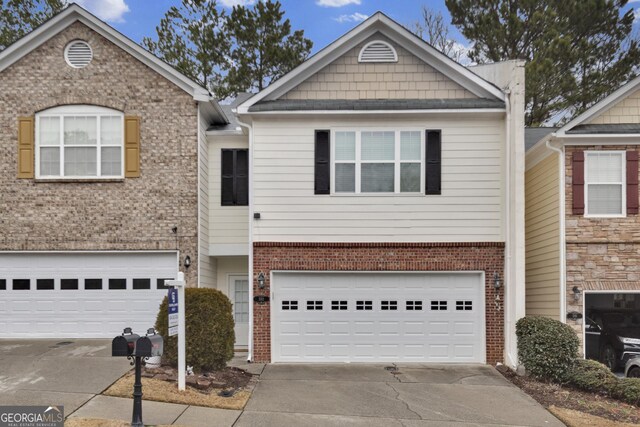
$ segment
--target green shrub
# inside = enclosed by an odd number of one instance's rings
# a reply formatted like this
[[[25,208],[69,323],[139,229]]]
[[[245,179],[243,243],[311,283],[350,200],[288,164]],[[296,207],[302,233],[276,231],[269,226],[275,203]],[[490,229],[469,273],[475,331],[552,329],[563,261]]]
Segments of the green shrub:
[[[601,363],[593,360],[577,359],[574,367],[568,376],[566,381],[572,386],[584,391],[593,392],[601,392],[611,390],[616,384],[618,379],[611,371],[608,367]]]
[[[636,378],[624,378],[622,379],[617,379],[616,383],[609,390],[612,397],[633,405],[640,406],[640,379]]]
[[[193,367],[195,371],[209,371],[222,369],[233,356],[235,339],[234,330],[234,322],[231,303],[227,297],[218,290],[202,288],[186,288],[185,292],[186,334],[186,364]],[[166,296],[160,307],[156,322],[156,330],[163,336],[164,342],[163,361],[177,367],[177,336],[168,337],[168,301]]]
[[[567,325],[555,320],[542,317],[533,316],[521,318],[516,325],[516,333],[518,340],[518,356],[520,361],[525,367],[528,373],[537,378],[559,382],[565,382],[573,367],[578,353],[579,341],[575,332]]]

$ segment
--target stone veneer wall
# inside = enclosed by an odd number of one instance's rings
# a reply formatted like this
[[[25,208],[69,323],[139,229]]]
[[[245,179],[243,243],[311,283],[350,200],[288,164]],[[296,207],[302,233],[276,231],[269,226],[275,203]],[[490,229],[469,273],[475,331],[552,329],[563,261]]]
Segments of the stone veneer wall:
[[[193,263],[187,273],[187,284],[195,286],[198,266],[197,237],[197,129],[197,106],[191,96],[81,23],[76,22],[0,73],[0,243],[0,251],[17,250],[180,250],[182,259],[189,254]],[[67,104],[91,104],[115,109],[141,118],[141,177],[124,179],[118,182],[37,182],[33,179],[17,179],[17,120],[19,116],[31,116],[42,110]],[[83,39],[91,45],[94,58],[86,68],[74,69],[65,63],[63,51],[68,42],[75,39]],[[170,231],[173,226],[178,226],[177,236]]]
[[[504,310],[497,310],[495,304],[494,273],[498,272],[503,283],[504,259],[504,244],[496,242],[467,243],[299,243],[254,242],[253,289],[255,295],[270,295],[270,274],[271,270],[317,271],[485,271],[486,351],[486,363],[491,364],[503,361],[504,345]],[[271,357],[270,303],[254,304],[254,340],[253,356],[255,362],[269,362]],[[260,272],[264,273],[266,281],[264,289],[258,289],[257,276]],[[503,288],[500,292],[501,301],[505,301]]]
[[[638,146],[625,146],[592,146],[566,147],[566,182],[565,186],[566,198],[566,232],[566,290],[567,312],[576,311],[582,313],[584,306],[584,294],[575,302],[573,287],[577,286],[581,291],[596,290],[624,291],[640,290],[640,217],[636,215],[628,215],[623,218],[587,218],[581,215],[572,215],[573,192],[572,187],[572,169],[571,164],[572,156],[575,151],[604,150],[640,150]],[[583,320],[566,320],[582,338]]]

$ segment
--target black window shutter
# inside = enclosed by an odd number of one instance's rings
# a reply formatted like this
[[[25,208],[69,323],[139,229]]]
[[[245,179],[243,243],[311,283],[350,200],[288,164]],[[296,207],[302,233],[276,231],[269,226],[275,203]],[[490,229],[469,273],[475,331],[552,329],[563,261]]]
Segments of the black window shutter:
[[[437,195],[441,194],[441,130],[427,130],[426,133],[425,180],[425,193],[428,195]]]
[[[244,206],[248,205],[248,150],[242,149],[223,149],[221,153],[222,160],[221,168],[222,172],[221,183],[221,206]]]
[[[330,132],[327,130],[315,130],[315,194],[330,194]]]

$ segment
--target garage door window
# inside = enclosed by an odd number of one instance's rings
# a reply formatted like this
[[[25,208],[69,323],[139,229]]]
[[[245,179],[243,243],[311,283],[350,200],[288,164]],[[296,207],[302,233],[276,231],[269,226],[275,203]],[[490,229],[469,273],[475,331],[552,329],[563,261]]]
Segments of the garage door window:
[[[143,290],[150,289],[151,280],[147,278],[139,279],[141,278],[134,278],[132,283],[134,291],[135,290]]]
[[[282,310],[298,310],[298,301],[292,300],[282,301]]]
[[[85,289],[86,290],[101,290],[102,288],[102,279],[85,279],[84,283]]]
[[[423,307],[423,305],[422,301],[418,300],[414,301],[406,301],[406,310],[409,311],[421,311]]]
[[[322,310],[323,308],[323,301],[321,300],[308,300],[307,303],[307,310]]]
[[[13,282],[13,290],[30,290],[30,280],[28,279],[14,279]]]
[[[338,310],[342,311],[348,309],[348,302],[345,300],[333,300],[331,303],[331,309],[334,310]]]
[[[459,311],[468,311],[472,310],[472,301],[456,301],[456,310]]]
[[[356,310],[363,310],[367,311],[372,310],[372,305],[373,305],[371,300],[367,300],[363,301],[362,300],[358,300],[357,302],[356,300]]]
[[[61,289],[64,290],[78,290],[79,288],[79,283],[78,279],[61,279]]]
[[[125,290],[126,288],[126,279],[109,279],[109,289],[112,290]]]
[[[447,310],[447,301],[443,301],[442,300],[438,301],[431,301],[431,310],[434,311],[442,311]]]
[[[385,300],[381,301],[381,310],[383,310],[388,311],[388,310],[392,311],[397,310],[397,301],[392,301]]]
[[[37,291],[38,290],[53,290],[54,288],[54,280],[52,279],[37,279],[36,284]]]
[[[6,279],[0,279],[0,290],[6,290]]]

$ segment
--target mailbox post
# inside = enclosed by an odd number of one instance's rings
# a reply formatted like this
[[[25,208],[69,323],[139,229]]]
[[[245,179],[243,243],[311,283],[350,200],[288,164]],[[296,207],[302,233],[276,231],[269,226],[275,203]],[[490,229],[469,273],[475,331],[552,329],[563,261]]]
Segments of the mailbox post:
[[[150,357],[162,356],[163,350],[163,341],[162,336],[156,334],[153,328],[148,329],[146,336],[141,337],[136,334],[133,334],[131,328],[125,328],[123,334],[114,338],[112,342],[112,356],[121,357],[126,357],[132,360],[131,364],[135,366],[135,373],[133,410],[131,427],[145,427],[142,418],[142,397],[141,368],[145,361]]]

